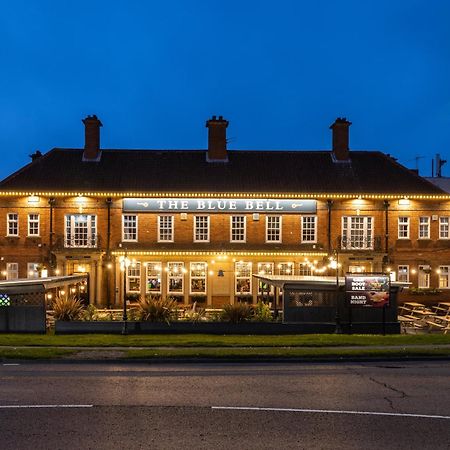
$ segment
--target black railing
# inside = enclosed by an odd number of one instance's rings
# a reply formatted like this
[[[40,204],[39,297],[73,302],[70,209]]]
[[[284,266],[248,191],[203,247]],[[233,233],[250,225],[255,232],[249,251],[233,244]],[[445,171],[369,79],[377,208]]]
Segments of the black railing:
[[[381,236],[370,237],[366,236],[351,238],[347,236],[339,236],[338,241],[338,246],[341,251],[346,250],[366,250],[381,251]]]

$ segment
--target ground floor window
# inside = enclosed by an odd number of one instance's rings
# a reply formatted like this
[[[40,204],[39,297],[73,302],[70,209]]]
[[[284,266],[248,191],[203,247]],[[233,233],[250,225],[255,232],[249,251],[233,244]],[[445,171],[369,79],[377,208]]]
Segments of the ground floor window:
[[[419,265],[418,270],[418,288],[429,288],[430,286],[430,277],[431,269],[429,265]]]
[[[279,272],[279,275],[294,275],[294,263],[290,262],[281,262],[283,263],[279,263],[277,267]]]
[[[409,265],[400,265],[399,264],[397,274],[399,283],[400,282],[409,282]]]
[[[259,275],[273,275],[274,273],[274,263],[270,262],[262,262],[257,264],[257,270]],[[272,295],[274,291],[274,287],[271,285],[266,285],[268,284],[261,282],[263,281],[259,281],[258,284],[258,294],[263,294],[268,292]]]
[[[299,275],[304,276],[311,276],[312,274],[311,264],[306,262],[299,264]]]
[[[190,262],[190,294],[195,295],[206,294],[207,282],[207,266],[206,262]]]
[[[439,273],[439,288],[449,288],[450,286],[449,280],[450,272],[450,266],[446,265],[447,266],[439,266],[438,275]]]
[[[168,294],[181,295],[184,293],[184,274],[185,270],[183,262],[167,262],[167,273],[168,277],[167,282],[168,290]]]
[[[14,280],[19,278],[18,273],[19,269],[18,268],[18,263],[13,262],[11,263],[6,263],[6,280]]]
[[[126,289],[128,293],[140,293],[141,289],[140,288],[141,262],[132,262],[129,266],[127,270],[127,287]]]
[[[235,263],[235,294],[238,295],[247,294],[251,294],[252,290],[251,291],[252,273],[252,262],[247,262],[240,261]]]
[[[31,278],[32,279],[37,278],[39,277],[39,273],[38,269],[39,265],[40,264],[31,262],[27,263],[27,278]]]
[[[161,294],[161,269],[162,265],[161,262],[147,262],[146,265],[146,293]]]

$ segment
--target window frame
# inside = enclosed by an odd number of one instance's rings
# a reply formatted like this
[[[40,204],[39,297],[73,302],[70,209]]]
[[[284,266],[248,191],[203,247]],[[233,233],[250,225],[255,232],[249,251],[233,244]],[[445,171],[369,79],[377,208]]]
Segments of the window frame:
[[[347,250],[374,250],[375,238],[374,234],[375,228],[375,220],[374,216],[364,215],[349,215],[347,216],[342,216],[341,221],[341,248]],[[356,223],[352,223],[354,219],[362,220],[362,229],[355,228]],[[352,240],[352,234],[362,230],[362,236]],[[359,246],[354,245],[360,241],[362,241],[363,245]]]
[[[246,243],[247,239],[247,232],[246,234],[247,228],[247,217],[244,215],[234,215],[230,216],[230,243]],[[242,229],[240,228],[238,229],[233,226],[233,219],[235,218],[239,218],[243,219],[243,224]],[[240,240],[233,239],[233,233],[234,229],[236,231],[243,231],[242,235],[244,239],[238,239]]]
[[[266,216],[265,225],[265,242],[268,243],[281,243],[282,241],[282,215],[268,215]],[[269,221],[272,219],[278,219],[278,223],[277,221],[278,226],[276,228],[272,226],[272,227],[269,228]],[[278,234],[278,239],[269,239],[269,230],[273,233]]]
[[[142,266],[140,261],[134,261],[126,268],[127,272],[126,273],[126,294],[140,294],[142,288],[141,284]],[[138,290],[133,289],[133,290],[130,289],[130,285],[132,279],[137,281],[139,288]]]
[[[9,237],[19,237],[19,230],[20,232],[19,225],[19,214],[14,212],[8,212],[7,215],[6,229],[7,233],[6,236]],[[16,226],[16,233],[10,233],[11,225],[11,224],[15,224]],[[16,216],[16,219],[10,219],[10,216],[14,216],[12,215]]]
[[[257,265],[257,273],[260,275],[273,275],[274,273],[275,267],[274,262],[258,262]],[[258,281],[258,289],[257,294],[260,295],[267,293],[267,290],[260,289],[262,288],[263,281],[259,280]],[[269,285],[269,295],[273,295],[275,290],[273,285]]]
[[[317,243],[317,238],[318,220],[318,216],[316,215],[302,215],[300,220],[301,228],[301,243],[310,243],[312,244]],[[313,228],[314,235],[314,239],[306,239],[305,236],[305,232],[311,231],[310,230],[310,228],[305,227],[305,223],[304,222],[305,219],[314,219],[314,230]]]
[[[185,263],[181,261],[168,261],[166,266],[167,270],[167,293],[168,295],[179,296],[184,296],[185,286],[184,280],[185,268]],[[181,291],[171,291],[170,288],[170,280],[173,279],[180,279],[181,281]],[[181,268],[181,275],[171,275],[170,265],[175,265],[175,264],[179,265]]]
[[[439,219],[439,239],[442,240],[449,240],[450,238],[450,216],[440,216]],[[442,219],[446,219],[447,223],[445,224],[442,223]],[[442,231],[443,226],[447,228],[445,232],[443,233],[443,229]],[[444,233],[447,236],[443,236]]]
[[[144,263],[145,269],[145,290],[146,294],[155,294],[157,295],[162,293],[162,262],[154,261],[149,261]],[[159,290],[153,289],[149,289],[149,279],[153,279],[156,278],[159,283]],[[153,266],[151,265],[155,265],[152,271],[153,275],[149,275],[150,270]]]
[[[6,279],[7,281],[12,280],[10,281],[19,279],[19,263],[17,262],[6,262]],[[11,277],[11,274],[15,274],[16,275],[15,277]],[[13,265],[15,268],[13,271],[11,268]]]
[[[193,296],[200,296],[207,295],[208,271],[208,264],[204,261],[191,261],[189,268],[189,294]],[[194,280],[204,280],[204,291],[193,291],[192,286]],[[204,273],[203,275],[193,275],[193,271],[195,271],[195,266],[197,266],[197,270],[203,270],[198,268],[199,265],[203,265],[203,269]]]
[[[248,296],[252,295],[252,261],[235,261],[234,267],[235,271],[234,284],[235,296]],[[241,276],[237,266],[244,264],[248,266],[250,274],[249,275]],[[242,290],[238,291],[238,280],[244,280],[248,280],[248,290],[244,291]]]
[[[438,284],[438,288],[441,289],[450,289],[450,265],[440,265],[439,267]],[[446,282],[446,286],[441,286],[441,281],[443,277],[444,274],[445,276]],[[443,271],[443,269],[444,268],[447,270]]]
[[[136,214],[122,214],[122,242],[138,242],[138,215]],[[135,231],[134,230],[135,235],[135,239],[126,239],[125,236],[125,217],[134,217],[135,219],[135,227],[134,225]],[[128,226],[127,228],[129,229],[132,227]]]
[[[98,243],[98,223],[96,214],[65,214],[64,217],[65,222],[64,227],[64,248],[96,248]],[[75,217],[86,217],[86,245],[75,245],[76,235]],[[68,218],[70,218],[70,240],[68,234]]]
[[[163,215],[158,215],[158,225],[157,234],[158,234],[157,238],[157,242],[174,242],[174,235],[175,231],[174,222],[174,215],[165,214]],[[161,231],[162,231],[161,227],[162,223],[162,218],[170,218],[171,225],[170,229],[171,237],[170,239],[162,239],[161,236]]]
[[[418,230],[418,239],[421,240],[429,240],[430,238],[430,228],[431,220],[430,216],[421,216],[419,217]],[[426,230],[426,236],[421,236],[423,230]],[[426,219],[426,223],[422,223],[422,219]],[[421,228],[424,227],[426,228]]]
[[[28,213],[27,218],[27,237],[40,237],[40,214],[38,213]],[[31,225],[33,224],[37,225],[37,233],[31,233]],[[35,219],[31,220],[31,216],[37,216],[37,219]]]
[[[417,285],[419,289],[429,289],[430,287],[430,274],[432,273],[426,273],[424,269],[427,268],[431,269],[429,265],[420,265],[418,266],[417,277],[418,275]],[[427,281],[426,285],[421,286],[420,283],[422,274],[421,273],[422,271],[425,276],[425,280]]]
[[[209,243],[210,241],[210,224],[211,220],[209,215],[204,215],[198,214],[200,215],[194,215],[193,224],[193,242],[198,243]],[[198,228],[197,219],[200,218],[206,218],[206,231],[207,239],[197,239],[197,233],[199,226]]]
[[[410,223],[411,221],[409,216],[398,216],[398,239],[405,240],[409,240],[410,238]],[[402,226],[406,228],[402,230],[402,234],[404,230],[406,230],[406,234],[405,236],[401,236],[401,228]],[[401,219],[406,219],[406,222],[404,223],[401,222]]]
[[[410,266],[405,264],[401,264],[397,266],[397,280],[400,282],[409,282],[410,280]],[[401,281],[401,277],[403,276],[403,273],[401,273],[401,269],[399,268],[406,268],[406,281],[402,280]]]
[[[35,279],[39,278],[39,271],[36,269],[38,268],[40,264],[36,262],[27,262],[27,278],[30,279]],[[31,277],[30,272],[33,272],[33,274]]]

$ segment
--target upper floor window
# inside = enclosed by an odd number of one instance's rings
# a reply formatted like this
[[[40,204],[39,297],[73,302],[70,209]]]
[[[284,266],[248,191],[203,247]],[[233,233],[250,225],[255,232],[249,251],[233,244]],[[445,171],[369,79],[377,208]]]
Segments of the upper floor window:
[[[14,263],[6,263],[6,280],[14,280],[19,278],[19,274],[18,263],[12,262]]]
[[[373,249],[374,240],[373,237],[373,217],[363,216],[344,216],[342,219],[342,240],[341,245],[343,249]]]
[[[65,243],[65,247],[97,247],[96,215],[88,215],[78,214],[76,215],[66,215]]]
[[[137,242],[138,238],[138,220],[137,215],[122,215],[122,241],[132,241]]]
[[[158,242],[174,242],[174,223],[173,216],[169,216],[163,215],[165,216],[158,216]]]
[[[194,216],[194,242],[209,242],[210,238],[210,216]]]
[[[398,218],[398,239],[409,239],[410,237],[410,218],[408,217],[403,216]]]
[[[450,286],[450,282],[449,284],[450,278],[450,266],[446,265],[444,266],[439,266],[439,272],[438,270],[439,276],[439,288],[449,288]]]
[[[39,214],[33,214],[28,214],[28,236],[39,236],[40,234],[40,223]]]
[[[16,213],[8,213],[7,216],[7,236],[19,236],[19,229],[18,214]]]
[[[156,294],[161,293],[161,276],[162,272],[161,268],[162,266],[161,262],[147,262],[146,265],[146,276],[147,280],[146,285],[146,293],[152,293]]]
[[[419,233],[418,235],[419,239],[429,239],[430,237],[430,217],[424,216],[419,218]]]
[[[317,216],[301,216],[301,242],[312,243],[317,243]]]
[[[409,265],[399,265],[398,268],[398,275],[397,277],[399,282],[409,282]]]
[[[246,216],[231,216],[230,219],[231,226],[230,235],[231,233],[230,240],[232,242],[246,242]]]
[[[439,217],[439,239],[449,239],[450,235],[449,234],[449,217]]]
[[[266,216],[266,242],[281,242],[282,216]]]

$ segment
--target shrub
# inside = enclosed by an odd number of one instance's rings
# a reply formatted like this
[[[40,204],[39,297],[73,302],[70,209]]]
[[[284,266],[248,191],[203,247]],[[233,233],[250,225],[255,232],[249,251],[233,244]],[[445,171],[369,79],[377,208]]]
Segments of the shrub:
[[[222,312],[221,317],[222,321],[234,323],[239,323],[250,320],[252,316],[253,312],[252,307],[245,303],[237,303],[233,304],[225,305]]]
[[[90,304],[89,304],[84,311],[82,311],[81,315],[81,319],[85,321],[94,321],[99,320],[99,315],[98,310],[94,305]]]
[[[269,305],[259,300],[254,308],[254,312],[253,319],[254,321],[263,322],[269,322],[273,319]]]
[[[58,295],[53,302],[54,317],[56,321],[57,320],[66,321],[77,320],[81,318],[83,313],[83,307],[80,300],[74,296],[64,297]]]
[[[176,301],[169,299],[165,299],[155,298],[150,295],[146,295],[145,297],[140,299],[138,303],[138,309],[141,319],[146,321],[155,322],[164,322],[169,323],[171,319],[176,319],[177,315],[177,305]]]

